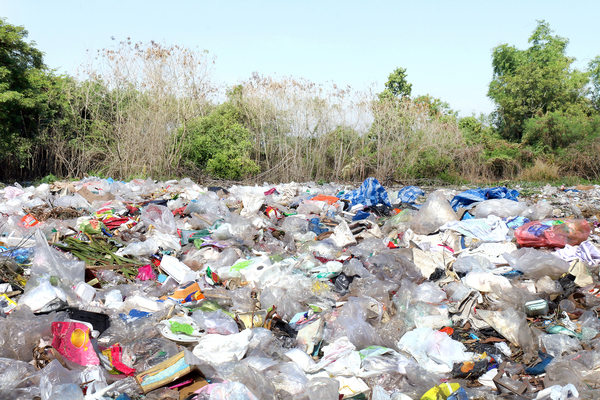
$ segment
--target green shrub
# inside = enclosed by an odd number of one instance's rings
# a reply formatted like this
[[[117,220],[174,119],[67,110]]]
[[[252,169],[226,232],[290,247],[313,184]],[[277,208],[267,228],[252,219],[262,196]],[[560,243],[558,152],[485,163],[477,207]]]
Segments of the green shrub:
[[[188,133],[187,159],[213,176],[225,179],[235,180],[247,177],[259,172],[259,167],[250,157],[251,145],[249,132],[239,121],[239,112],[231,103],[227,102],[216,107],[208,116],[198,118],[190,122],[187,127]]]

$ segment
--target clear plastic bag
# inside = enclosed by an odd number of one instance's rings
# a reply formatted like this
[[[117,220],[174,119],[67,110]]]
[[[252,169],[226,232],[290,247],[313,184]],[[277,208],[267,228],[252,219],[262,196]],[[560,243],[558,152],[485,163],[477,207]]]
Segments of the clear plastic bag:
[[[436,191],[431,193],[425,203],[411,221],[411,229],[416,233],[426,235],[435,232],[445,223],[458,220],[458,218],[442,191]]]
[[[556,358],[557,358],[563,355],[566,355],[582,350],[582,348],[579,340],[570,336],[561,334],[543,334],[540,340],[542,345],[545,347],[547,353]]]
[[[330,378],[313,378],[308,382],[307,387],[310,392],[310,400],[339,400],[339,383],[337,380]]]
[[[534,221],[543,219],[552,214],[553,208],[550,202],[544,200],[540,200],[535,204],[528,208],[523,212],[520,215],[525,218],[529,219],[530,221]]]
[[[23,390],[18,390],[18,388],[24,389],[29,387],[30,399],[39,394],[39,389],[37,386],[33,387],[29,381],[29,377],[35,373],[36,369],[30,364],[12,359],[6,358],[0,358],[0,398],[5,399],[12,399],[16,397],[17,393],[22,394]]]
[[[204,329],[207,333],[212,334],[230,335],[239,332],[238,326],[234,319],[220,310],[213,312],[206,312],[200,310],[193,312],[192,317],[198,324],[200,328]]]
[[[39,229],[35,232],[36,244],[34,251],[34,255],[32,263],[31,272],[32,276],[38,276],[45,275],[54,276],[60,279],[61,282],[66,288],[84,281],[85,267],[85,262],[77,260],[69,259],[57,250],[50,248],[46,238]]]
[[[569,263],[557,257],[552,254],[529,248],[522,248],[511,253],[503,255],[511,267],[521,272],[527,277],[537,279],[547,276],[553,279],[557,279],[569,270]]]
[[[524,351],[526,360],[530,359],[536,354],[537,344],[534,340],[524,312],[510,308],[502,311],[477,310],[477,315],[485,321],[501,335],[515,345],[520,347]]]
[[[455,272],[462,273],[466,274],[471,271],[490,271],[495,269],[495,265],[488,259],[482,256],[476,255],[470,256],[462,256],[457,258],[452,267]]]
[[[141,213],[141,219],[148,228],[151,224],[157,230],[162,233],[173,235],[177,233],[177,228],[173,214],[167,207],[154,204],[151,204],[144,208]]]
[[[418,286],[414,294],[414,299],[418,301],[429,303],[440,303],[447,299],[446,293],[436,284],[432,282],[424,282]]]
[[[566,245],[576,246],[585,241],[589,237],[591,230],[589,223],[584,219],[546,219],[539,221],[533,221],[525,224],[516,229],[514,233],[518,244],[523,247],[557,247],[562,248]]]
[[[500,218],[505,218],[519,215],[527,209],[527,204],[523,202],[520,202],[507,199],[493,199],[491,200],[487,200],[480,203],[474,208],[474,214],[475,218],[486,218],[490,215],[494,215]]]

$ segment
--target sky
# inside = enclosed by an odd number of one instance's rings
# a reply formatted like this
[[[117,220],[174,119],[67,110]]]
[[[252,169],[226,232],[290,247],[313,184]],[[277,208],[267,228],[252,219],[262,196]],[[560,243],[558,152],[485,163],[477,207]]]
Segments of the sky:
[[[397,67],[406,68],[413,95],[428,94],[447,102],[463,116],[494,111],[494,104],[486,97],[488,85],[492,77],[491,56],[494,47],[506,43],[524,49],[528,47],[527,40],[537,25],[536,20],[546,20],[557,35],[571,39],[566,53],[577,59],[574,65],[581,69],[600,52],[599,0],[570,2],[549,0],[457,1],[362,1],[306,0],[302,1],[152,0],[57,0],[0,0],[0,14],[9,24],[25,26],[30,37],[45,54],[45,64],[59,72],[73,74],[87,59],[86,51],[107,48],[128,37],[134,42],[158,42],[208,50],[216,59],[212,78],[218,83],[229,86],[250,78],[253,72],[266,76],[303,78],[318,84],[329,84],[361,90],[371,87],[382,91],[388,75]]]

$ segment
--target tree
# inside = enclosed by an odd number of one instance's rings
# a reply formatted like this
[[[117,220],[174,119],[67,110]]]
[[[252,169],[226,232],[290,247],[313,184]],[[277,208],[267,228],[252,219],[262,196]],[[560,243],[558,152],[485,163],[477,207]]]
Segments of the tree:
[[[521,141],[526,121],[535,116],[542,116],[549,112],[560,111],[572,114],[582,114],[589,108],[589,101],[586,97],[587,91],[588,73],[571,68],[574,58],[566,56],[565,52],[568,44],[568,39],[552,34],[553,32],[545,21],[540,21],[529,39],[530,47],[525,50],[520,50],[507,44],[503,44],[494,48],[492,55],[493,78],[489,85],[488,96],[496,103],[495,124],[502,136],[510,140]]]
[[[57,83],[51,71],[47,69],[43,62],[43,53],[34,47],[34,42],[29,43],[24,40],[29,34],[23,27],[8,24],[5,19],[0,19],[0,162],[4,162],[4,176],[13,168],[27,159],[32,142],[40,132],[42,126],[50,121],[54,105],[52,100]]]
[[[590,95],[593,108],[598,112],[600,112],[600,56],[596,56],[588,65],[592,89],[591,90]]]
[[[382,98],[392,97],[401,98],[410,97],[412,89],[412,84],[407,82],[406,77],[407,77],[405,68],[397,68],[388,76],[388,80],[385,85],[386,89],[379,95],[381,99]]]

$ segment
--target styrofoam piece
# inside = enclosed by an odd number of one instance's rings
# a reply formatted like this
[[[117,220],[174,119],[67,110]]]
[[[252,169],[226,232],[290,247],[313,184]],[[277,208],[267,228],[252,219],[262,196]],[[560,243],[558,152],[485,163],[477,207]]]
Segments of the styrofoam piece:
[[[161,262],[160,267],[165,272],[179,283],[183,283],[193,281],[195,281],[196,277],[196,273],[189,268],[188,266],[181,262],[176,258],[168,255],[164,255]]]
[[[84,282],[80,282],[75,288],[75,292],[80,299],[86,304],[90,303],[94,298],[96,294],[96,289]]]

